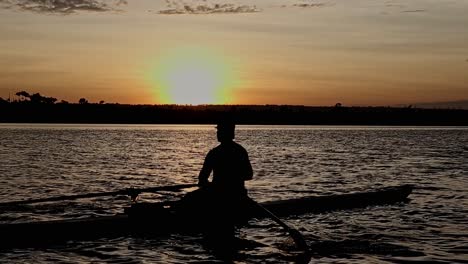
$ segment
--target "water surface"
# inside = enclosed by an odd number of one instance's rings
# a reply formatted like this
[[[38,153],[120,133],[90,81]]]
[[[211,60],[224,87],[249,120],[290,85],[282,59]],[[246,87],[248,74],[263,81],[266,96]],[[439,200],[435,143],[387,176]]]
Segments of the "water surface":
[[[239,126],[236,138],[248,151],[255,172],[254,179],[247,184],[251,196],[258,201],[264,201],[306,196],[344,193],[400,184],[412,184],[417,186],[410,203],[285,218],[287,222],[298,228],[307,238],[313,253],[312,262],[329,263],[395,262],[399,263],[430,261],[443,263],[468,262],[468,231],[467,227],[468,201],[468,129],[463,127],[403,127]],[[74,194],[86,192],[112,191],[129,187],[143,187],[196,182],[204,157],[209,150],[217,145],[214,126],[150,125],[66,125],[44,124],[0,124],[0,201],[6,201]],[[103,262],[108,263],[195,263],[219,261],[203,247],[200,238],[174,234],[156,239],[123,238],[73,242],[49,248],[12,250],[0,252],[0,259],[6,263],[50,262],[75,263]],[[102,198],[33,205],[20,210],[0,211],[0,222],[6,223],[39,220],[61,219],[90,216],[111,215],[122,211],[129,202],[126,197],[106,197]],[[293,247],[285,232],[269,220],[251,220],[249,226],[240,230],[240,237],[265,244],[258,248],[242,250],[237,258],[238,263],[286,263],[295,261],[290,251]],[[153,201],[177,198],[180,194],[155,195],[143,194],[140,200]]]

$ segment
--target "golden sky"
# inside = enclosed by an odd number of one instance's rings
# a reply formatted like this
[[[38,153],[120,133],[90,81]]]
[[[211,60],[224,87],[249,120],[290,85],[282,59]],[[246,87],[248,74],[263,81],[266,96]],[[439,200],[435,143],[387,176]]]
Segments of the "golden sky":
[[[0,97],[4,98],[19,91],[24,90],[75,102],[83,96],[93,103],[99,101],[140,104],[179,103],[333,105],[339,101],[344,105],[393,105],[426,102],[468,100],[468,0],[338,0],[334,1],[264,0],[192,0],[188,1],[172,0],[165,1],[151,0],[81,0],[74,1],[52,0],[47,4],[38,0],[0,0]]]

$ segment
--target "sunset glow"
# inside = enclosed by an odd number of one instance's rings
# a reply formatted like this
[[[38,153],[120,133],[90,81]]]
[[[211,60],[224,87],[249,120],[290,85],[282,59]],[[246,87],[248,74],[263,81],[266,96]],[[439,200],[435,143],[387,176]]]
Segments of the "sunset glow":
[[[433,103],[468,108],[468,37],[466,33],[468,1],[458,0],[421,0],[375,1],[369,0],[347,1],[260,0],[230,1],[207,0],[187,1],[160,1],[146,0],[132,1],[82,0],[72,1],[0,0],[0,33],[2,37],[0,59],[0,98],[16,100],[15,93],[24,90],[74,102],[84,97],[90,102],[111,102],[127,104],[234,104],[332,106],[339,102],[347,106],[394,106]]]
[[[190,104],[194,105],[203,104],[225,104],[230,102],[231,98],[230,93],[235,87],[236,81],[234,77],[233,70],[227,59],[206,49],[196,48],[179,48],[160,58],[156,68],[152,73],[152,84],[161,102],[168,104]]]

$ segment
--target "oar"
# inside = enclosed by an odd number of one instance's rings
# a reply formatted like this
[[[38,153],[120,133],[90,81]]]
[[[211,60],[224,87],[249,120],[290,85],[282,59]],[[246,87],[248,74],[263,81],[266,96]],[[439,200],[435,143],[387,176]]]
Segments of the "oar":
[[[122,190],[107,192],[99,192],[83,194],[71,195],[44,198],[16,201],[6,202],[0,203],[0,206],[12,206],[28,204],[37,203],[59,201],[80,199],[83,198],[89,198],[106,196],[127,195],[134,197],[141,193],[147,192],[170,191],[177,191],[181,189],[188,188],[196,187],[196,184],[180,184],[178,185],[173,185],[152,187],[142,188],[127,188]]]
[[[253,204],[261,210],[270,218],[286,230],[292,238],[298,248],[299,249],[304,252],[305,259],[302,260],[301,263],[308,263],[310,260],[309,248],[307,243],[305,239],[301,233],[298,230],[291,226],[287,224],[270,211],[252,199],[250,198]]]

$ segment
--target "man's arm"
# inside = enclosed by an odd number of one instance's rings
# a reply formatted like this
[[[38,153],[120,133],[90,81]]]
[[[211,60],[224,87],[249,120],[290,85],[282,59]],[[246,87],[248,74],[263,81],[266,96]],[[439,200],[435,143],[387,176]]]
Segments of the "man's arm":
[[[248,155],[246,151],[245,156],[246,160],[245,161],[245,171],[244,173],[245,177],[244,179],[245,181],[250,180],[253,178],[253,171]]]
[[[209,183],[208,180],[209,177],[213,168],[212,167],[211,154],[211,150],[207,155],[204,162],[203,166],[199,174],[198,179],[198,186],[202,187],[207,185]]]

